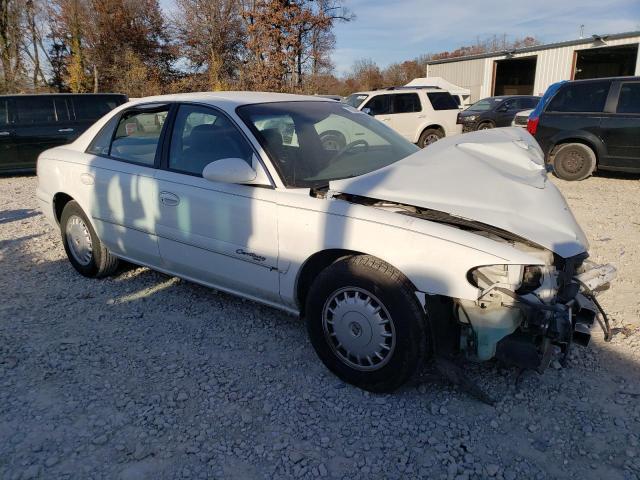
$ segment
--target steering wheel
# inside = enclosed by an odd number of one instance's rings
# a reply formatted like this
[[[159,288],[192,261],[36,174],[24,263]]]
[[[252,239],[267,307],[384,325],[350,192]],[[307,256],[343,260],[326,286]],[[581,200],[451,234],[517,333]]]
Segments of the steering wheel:
[[[349,143],[341,149],[337,151],[336,156],[335,154],[334,158],[338,158],[348,151],[352,150],[356,147],[362,145],[365,149],[365,151],[367,151],[369,146],[368,142],[367,142],[363,139],[359,139]]]

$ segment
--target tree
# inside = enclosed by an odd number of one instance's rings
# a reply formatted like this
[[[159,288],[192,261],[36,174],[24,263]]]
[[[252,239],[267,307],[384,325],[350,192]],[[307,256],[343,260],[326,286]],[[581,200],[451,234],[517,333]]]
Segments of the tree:
[[[244,34],[242,26],[239,4],[236,0],[177,0],[177,5],[180,13],[172,20],[177,33],[177,41],[182,54],[189,62],[193,73],[205,73],[208,80],[207,87],[212,90],[226,89],[231,83],[240,65],[240,53],[243,48]]]
[[[24,70],[22,46],[24,42],[25,30],[23,26],[24,19],[25,5],[23,0],[0,0],[0,61],[1,75],[0,92],[5,93],[17,91],[23,84],[23,78]]]

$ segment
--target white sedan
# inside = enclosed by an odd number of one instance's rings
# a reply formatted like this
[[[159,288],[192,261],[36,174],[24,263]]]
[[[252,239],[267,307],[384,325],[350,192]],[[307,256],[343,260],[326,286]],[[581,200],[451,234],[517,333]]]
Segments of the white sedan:
[[[79,273],[92,278],[112,274],[120,258],[304,316],[313,346],[326,366],[342,379],[372,391],[391,391],[406,382],[423,359],[431,355],[461,355],[480,362],[494,357],[530,368],[545,368],[556,351],[567,351],[572,342],[587,344],[590,328],[599,313],[592,296],[613,278],[614,268],[589,264],[586,239],[559,191],[547,178],[541,150],[525,130],[508,128],[474,133],[442,140],[422,151],[383,124],[345,104],[316,97],[244,92],[223,92],[152,97],[129,102],[105,116],[71,144],[46,151],[39,157],[37,198],[44,213],[59,230],[70,262]],[[341,147],[323,140],[329,130],[354,139]]]

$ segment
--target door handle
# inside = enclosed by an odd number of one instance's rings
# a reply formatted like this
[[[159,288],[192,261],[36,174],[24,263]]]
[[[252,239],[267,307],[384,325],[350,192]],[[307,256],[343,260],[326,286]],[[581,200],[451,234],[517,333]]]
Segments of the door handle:
[[[180,200],[178,196],[170,192],[161,192],[160,195],[160,199],[163,204],[167,206],[177,206],[180,202]]]
[[[0,131],[0,136],[10,136],[11,134],[11,132],[7,131]]]
[[[61,128],[63,129],[58,129],[58,132],[63,133],[73,132],[75,130],[72,128]]]
[[[381,118],[381,120],[386,122],[391,120],[391,119],[387,117],[385,118]]]

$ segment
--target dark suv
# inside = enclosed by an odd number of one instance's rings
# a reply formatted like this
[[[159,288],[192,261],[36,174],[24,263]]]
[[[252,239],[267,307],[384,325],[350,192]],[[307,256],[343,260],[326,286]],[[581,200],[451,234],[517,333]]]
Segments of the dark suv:
[[[37,157],[44,150],[73,141],[99,118],[116,107],[128,101],[127,96],[120,94],[39,94],[37,95],[16,95],[0,96],[0,172],[12,172],[31,171],[35,169]]]
[[[581,180],[589,176],[597,169],[640,173],[640,77],[618,77],[602,79],[571,81],[553,85],[556,90],[547,101],[530,115],[528,125],[529,132],[534,135],[544,152],[548,163],[552,165],[557,176],[566,180]]]
[[[485,98],[477,102],[458,114],[457,123],[463,125],[463,132],[501,127],[510,126],[516,114],[521,111],[531,109],[535,107],[540,99],[540,97],[534,96],[495,96]]]

